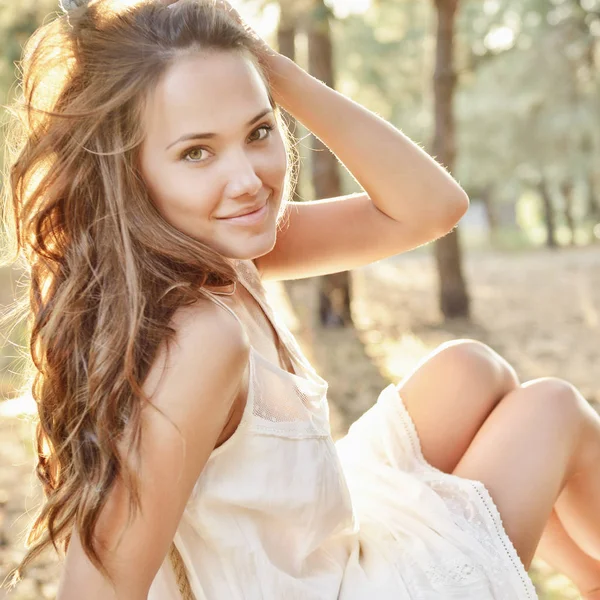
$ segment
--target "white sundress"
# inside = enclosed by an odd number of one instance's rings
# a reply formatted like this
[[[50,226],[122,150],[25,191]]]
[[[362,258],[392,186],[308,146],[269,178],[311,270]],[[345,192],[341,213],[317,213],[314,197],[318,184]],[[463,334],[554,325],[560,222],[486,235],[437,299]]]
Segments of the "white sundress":
[[[270,307],[255,264],[249,260],[234,261],[241,282],[269,319],[293,360],[295,374],[282,369],[251,347],[248,398],[240,424],[232,436],[213,451],[194,488],[173,540],[181,555],[196,600],[531,600],[537,598],[536,590],[503,527],[498,510],[483,483],[442,472],[425,462],[414,425],[393,383],[381,391],[376,403],[351,426],[347,435],[334,444],[330,433],[327,385],[306,359],[290,331]],[[152,584],[148,600],[180,600],[180,595],[170,562],[166,557]],[[214,300],[243,324],[233,310],[213,295]]]

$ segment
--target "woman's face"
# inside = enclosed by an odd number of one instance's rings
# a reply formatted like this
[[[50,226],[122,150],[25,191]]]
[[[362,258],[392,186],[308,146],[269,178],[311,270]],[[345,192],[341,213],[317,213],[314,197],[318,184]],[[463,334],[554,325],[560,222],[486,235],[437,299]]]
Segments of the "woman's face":
[[[143,119],[146,136],[141,148],[140,169],[157,209],[170,224],[229,258],[246,259],[255,258],[269,252],[275,244],[277,215],[281,204],[287,164],[284,142],[271,107],[265,85],[252,62],[240,53],[228,52],[211,52],[180,57],[166,72],[148,99]],[[230,218],[264,205],[264,209],[255,215],[236,219]]]

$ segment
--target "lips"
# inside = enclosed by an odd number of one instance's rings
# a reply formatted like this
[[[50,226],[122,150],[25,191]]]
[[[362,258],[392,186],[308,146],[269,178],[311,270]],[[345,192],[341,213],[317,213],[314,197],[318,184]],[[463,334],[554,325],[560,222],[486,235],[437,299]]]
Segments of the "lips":
[[[240,216],[221,219],[225,225],[245,227],[254,227],[264,223],[266,217],[269,213],[269,204],[267,201],[262,207],[253,212]]]
[[[252,213],[257,211],[265,205],[263,204],[264,205],[257,206],[244,212],[242,212],[238,214],[232,216],[231,218],[235,217],[244,216]]]
[[[245,209],[237,214],[231,215],[227,217],[224,217],[218,218],[223,220],[235,218],[248,215],[258,211],[266,205],[266,201],[262,203],[257,205],[253,207]]]

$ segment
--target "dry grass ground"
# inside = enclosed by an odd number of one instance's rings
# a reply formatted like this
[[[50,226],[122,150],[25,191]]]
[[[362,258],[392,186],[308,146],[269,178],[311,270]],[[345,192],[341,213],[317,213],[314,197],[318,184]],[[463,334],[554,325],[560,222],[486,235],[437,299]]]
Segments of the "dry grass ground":
[[[405,376],[420,358],[444,341],[461,337],[475,338],[489,344],[514,364],[522,380],[547,375],[559,376],[574,382],[593,404],[600,403],[600,381],[597,370],[600,359],[600,253],[597,247],[550,252],[543,250],[519,254],[479,253],[470,255],[464,262],[472,300],[472,320],[444,324],[437,309],[435,269],[431,258],[426,253],[415,253],[381,262],[353,272],[353,312],[357,330],[321,330],[315,327],[315,282],[309,280],[268,285],[270,297],[289,324],[317,370],[329,381],[332,430],[336,438],[345,432],[349,424],[373,403],[382,387]],[[28,421],[8,414],[15,403],[0,404],[0,478],[0,578],[23,552],[22,536],[29,522],[25,510],[33,512],[40,495],[32,474],[31,426]],[[57,568],[53,560],[49,558],[38,564],[10,598],[17,600],[38,600],[54,597]],[[530,570],[542,600],[568,600],[580,597],[566,579],[538,560]]]

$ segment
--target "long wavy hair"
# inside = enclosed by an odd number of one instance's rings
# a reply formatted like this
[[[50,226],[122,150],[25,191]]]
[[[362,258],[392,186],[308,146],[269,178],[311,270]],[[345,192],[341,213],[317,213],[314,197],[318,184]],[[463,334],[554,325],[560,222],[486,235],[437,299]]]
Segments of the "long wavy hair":
[[[11,586],[21,579],[24,568],[49,545],[66,552],[75,525],[86,553],[95,566],[110,579],[95,547],[94,529],[112,487],[120,476],[130,492],[130,518],[140,507],[138,480],[117,448],[120,441],[128,440],[130,452],[138,453],[141,441],[140,411],[150,401],[141,388],[162,342],[170,343],[176,331],[168,324],[176,310],[206,296],[203,287],[229,285],[238,279],[231,260],[166,223],[154,205],[138,169],[139,148],[144,134],[140,127],[145,99],[168,67],[183,54],[208,49],[245,53],[254,61],[269,91],[262,52],[254,37],[213,0],[183,0],[169,9],[157,0],[93,0],[41,26],[28,41],[21,62],[21,94],[10,108],[14,117],[10,139],[7,179],[3,194],[5,234],[11,234],[9,265],[21,257],[27,266],[29,284],[26,290],[31,376],[28,384],[38,409],[36,471],[44,492],[44,501],[27,535],[27,553],[12,575]],[[295,154],[281,115],[270,95],[290,156],[279,225],[294,178]]]

